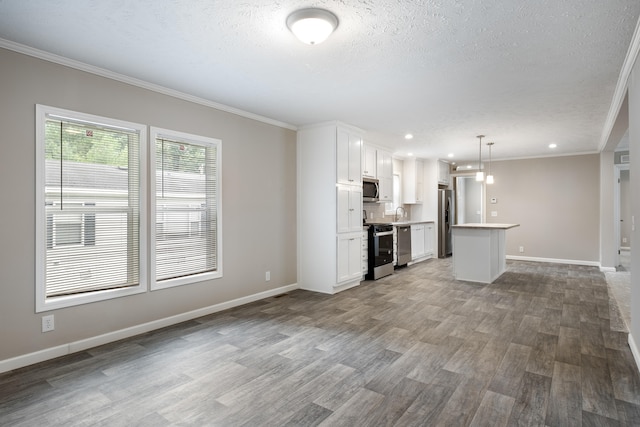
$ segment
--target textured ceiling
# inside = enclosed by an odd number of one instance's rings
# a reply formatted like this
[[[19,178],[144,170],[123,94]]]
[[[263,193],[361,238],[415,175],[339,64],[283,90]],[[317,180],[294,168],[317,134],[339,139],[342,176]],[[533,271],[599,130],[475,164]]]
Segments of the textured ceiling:
[[[303,3],[293,0],[81,0],[0,0],[0,38],[49,52],[296,126],[336,119],[364,128],[375,142],[393,147],[399,156],[412,151],[416,156],[445,158],[453,152],[456,159],[473,159],[477,151],[477,134],[487,134],[485,142],[494,141],[493,155],[495,159],[549,155],[548,143],[558,143],[557,154],[597,151],[620,71],[640,13],[640,0],[435,0],[413,1],[389,0],[325,0]],[[310,46],[297,41],[285,25],[286,16],[301,6],[326,8],[338,16],[340,23],[335,33],[322,45]],[[416,138],[406,142],[402,136],[409,131]]]

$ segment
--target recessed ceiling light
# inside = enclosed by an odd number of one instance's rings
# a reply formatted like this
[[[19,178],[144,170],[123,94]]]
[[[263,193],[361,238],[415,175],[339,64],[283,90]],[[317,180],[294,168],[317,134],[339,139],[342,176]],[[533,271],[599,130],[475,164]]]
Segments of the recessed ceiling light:
[[[413,153],[408,153],[408,156],[413,156]]]
[[[552,149],[556,148],[557,146],[558,145],[554,143],[550,143],[548,147]]]
[[[413,139],[413,135],[409,133],[405,135],[405,139],[409,140],[412,139]]]
[[[453,158],[454,156],[454,154],[453,153],[449,153],[448,156],[449,158]]]
[[[467,169],[471,169],[473,167],[471,165],[467,165],[466,167]]]

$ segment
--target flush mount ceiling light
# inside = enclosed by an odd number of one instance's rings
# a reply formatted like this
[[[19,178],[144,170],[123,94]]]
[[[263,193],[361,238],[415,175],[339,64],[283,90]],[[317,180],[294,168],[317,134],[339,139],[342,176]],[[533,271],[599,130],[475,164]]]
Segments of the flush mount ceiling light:
[[[289,15],[286,21],[287,26],[298,39],[307,44],[313,45],[318,44],[326,40],[329,36],[338,26],[338,18],[332,13],[323,9],[311,8],[297,10]]]
[[[481,158],[482,138],[486,137],[484,135],[478,135],[477,137],[479,140],[479,153],[478,166],[478,170],[476,173],[476,181],[484,181],[484,173],[482,170]]]
[[[409,140],[412,139],[413,139],[413,135],[409,133],[405,135],[405,139]]]

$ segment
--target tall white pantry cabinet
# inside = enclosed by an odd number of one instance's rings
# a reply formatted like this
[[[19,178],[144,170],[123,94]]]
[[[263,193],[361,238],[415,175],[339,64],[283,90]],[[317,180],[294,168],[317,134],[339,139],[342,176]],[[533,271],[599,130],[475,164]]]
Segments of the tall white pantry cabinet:
[[[300,127],[297,133],[297,148],[298,286],[303,289],[332,294],[358,285],[362,276],[362,144],[362,130],[339,122],[330,122]]]

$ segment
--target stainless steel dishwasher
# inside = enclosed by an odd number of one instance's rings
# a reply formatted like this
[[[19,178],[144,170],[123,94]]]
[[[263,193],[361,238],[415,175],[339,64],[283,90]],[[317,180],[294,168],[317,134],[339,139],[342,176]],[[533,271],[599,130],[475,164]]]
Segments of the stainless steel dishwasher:
[[[411,259],[411,229],[410,225],[403,225],[401,226],[397,226],[397,266],[400,267],[406,265]]]

